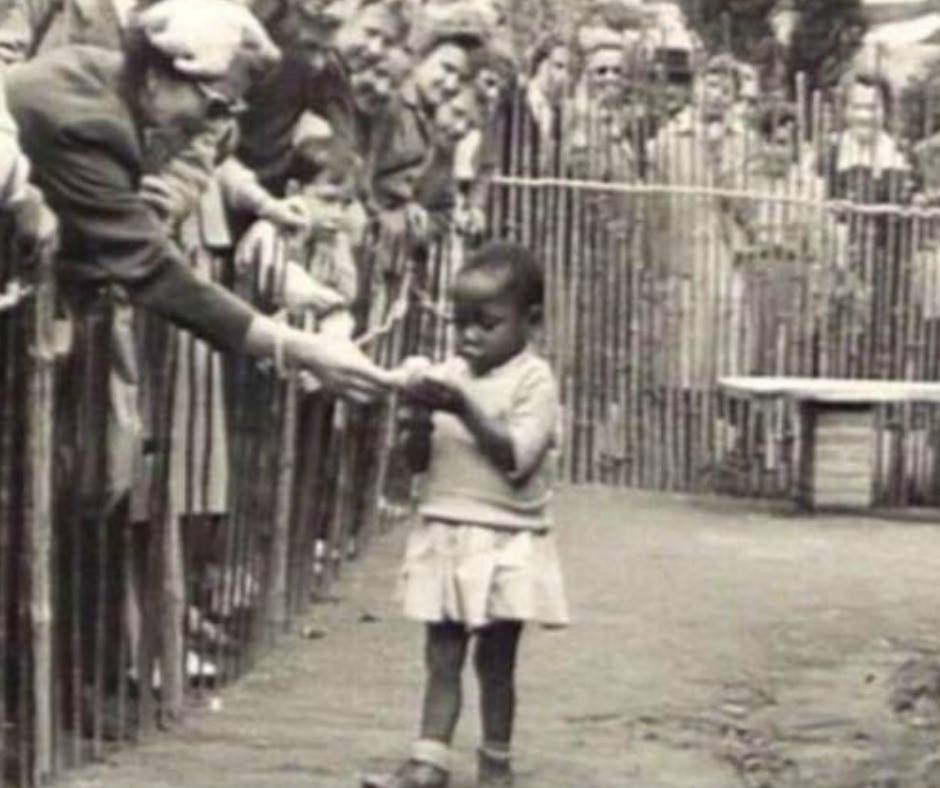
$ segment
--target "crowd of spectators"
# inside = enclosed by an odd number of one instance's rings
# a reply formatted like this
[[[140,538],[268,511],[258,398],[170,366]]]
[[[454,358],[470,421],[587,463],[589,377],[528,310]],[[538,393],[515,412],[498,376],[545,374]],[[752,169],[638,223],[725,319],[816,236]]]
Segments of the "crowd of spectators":
[[[344,338],[380,321],[403,260],[421,259],[428,245],[456,230],[470,240],[484,234],[488,176],[498,171],[630,184],[642,182],[708,189],[797,188],[810,195],[881,203],[935,199],[924,164],[937,142],[929,136],[914,147],[892,135],[893,92],[886,81],[864,75],[849,75],[834,106],[838,132],[817,140],[799,124],[793,85],[782,84],[778,73],[706,53],[675,7],[604,0],[587,5],[568,35],[550,30],[522,51],[500,0],[199,0],[193,3],[122,0],[6,0],[0,12],[0,54],[7,62],[4,122],[5,199],[26,243],[58,240],[64,278],[120,289],[129,301],[170,319],[216,349],[241,349],[260,356],[283,353],[328,377],[309,340],[271,327],[264,314],[219,293],[227,259],[243,279],[280,283],[265,305],[347,316],[331,323]],[[704,233],[738,247],[737,235],[752,240],[764,232],[754,212],[724,201],[698,223],[679,222],[665,209],[651,222],[671,229],[649,252],[668,266]],[[344,344],[330,346],[357,368],[338,376],[338,385],[376,386],[382,375]],[[309,258],[271,275],[283,235],[304,238]],[[121,128],[103,129],[98,117],[109,102],[121,104]],[[199,101],[183,97],[176,85],[198,87]],[[236,281],[224,281],[227,290],[248,294]],[[200,280],[203,289],[181,285],[179,278]],[[208,299],[199,310],[186,295]]]
[[[737,323],[722,320],[726,287],[746,259],[760,267],[764,248],[795,259],[845,258],[852,246],[851,230],[820,222],[813,201],[938,204],[940,134],[911,143],[893,134],[895,105],[888,81],[865,74],[849,74],[829,104],[837,123],[818,124],[792,84],[724,54],[706,53],[675,7],[603,0],[588,4],[571,31],[548,30],[522,47],[502,0],[0,0],[0,56],[6,63],[0,95],[0,203],[15,224],[24,257],[54,254],[63,298],[76,316],[107,305],[109,345],[109,449],[106,509],[132,488],[147,430],[138,412],[152,390],[134,312],[162,317],[180,329],[175,399],[174,458],[210,454],[194,484],[191,468],[173,468],[188,514],[225,514],[229,485],[222,352],[236,352],[306,369],[330,389],[367,396],[396,383],[395,375],[374,365],[352,340],[383,323],[408,265],[421,265],[433,244],[458,235],[471,245],[486,233],[511,234],[520,216],[487,216],[492,174],[693,189],[709,197],[692,205],[671,199],[616,203],[621,227],[642,207],[646,261],[663,274],[674,310],[697,299],[674,344],[687,349],[676,372],[683,386],[706,384],[735,365],[714,357],[714,346],[740,358]],[[281,311],[312,316],[304,331],[272,317]],[[735,198],[742,192],[796,197],[786,204]],[[76,333],[75,368],[84,364],[81,331]]]

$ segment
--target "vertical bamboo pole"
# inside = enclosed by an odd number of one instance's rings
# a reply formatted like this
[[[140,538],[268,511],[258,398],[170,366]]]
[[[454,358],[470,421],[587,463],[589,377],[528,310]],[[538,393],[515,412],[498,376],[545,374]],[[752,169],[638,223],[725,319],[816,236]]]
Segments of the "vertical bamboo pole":
[[[646,372],[640,350],[644,343],[644,331],[646,324],[647,309],[644,304],[646,280],[651,278],[648,268],[639,263],[645,258],[643,252],[655,218],[650,216],[650,196],[643,196],[641,206],[644,219],[641,230],[631,241],[628,251],[629,263],[625,278],[624,299],[629,308],[629,330],[625,350],[625,386],[628,405],[624,413],[628,421],[627,437],[628,443],[627,449],[628,465],[624,483],[630,486],[641,487],[642,451],[641,435],[643,411],[643,389]]]
[[[175,351],[176,343],[170,340],[155,391],[163,394],[157,398],[155,434],[159,436],[161,447],[156,459],[155,482],[150,501],[151,521],[160,533],[157,537],[159,570],[153,581],[159,589],[159,624],[161,693],[160,720],[163,727],[170,728],[182,721],[184,708],[185,682],[185,646],[183,632],[185,609],[185,587],[179,514],[182,502],[177,499],[176,485],[170,483],[169,475],[172,459],[172,445],[169,439],[174,406],[173,385],[178,360]]]
[[[510,161],[510,173],[516,176],[522,176],[528,174],[526,164],[526,136],[524,132],[525,125],[523,121],[524,107],[524,100],[520,94],[520,100],[516,111],[512,113],[509,132],[512,155]],[[506,207],[509,218],[509,231],[513,240],[520,240],[522,215],[525,202],[524,195],[520,195],[518,187],[509,186],[507,190],[506,199]]]
[[[296,445],[294,439],[297,427],[297,388],[296,379],[292,379],[283,386],[280,399],[282,411],[277,453],[276,486],[273,516],[273,529],[267,592],[267,610],[268,640],[274,642],[278,634],[287,630],[290,618],[288,607],[288,562],[290,546],[290,530],[292,510],[292,492],[294,487],[296,463]]]
[[[583,197],[575,187],[572,191],[572,246],[571,275],[569,291],[568,329],[566,340],[566,355],[571,361],[571,397],[569,404],[571,418],[569,467],[570,479],[574,484],[583,481],[581,470],[582,420],[583,376],[582,363],[583,359],[577,346],[581,324],[582,279],[584,275],[583,242]]]
[[[599,315],[602,306],[599,302],[597,289],[600,259],[599,223],[599,199],[602,195],[588,195],[586,206],[586,247],[584,300],[580,309],[582,317],[582,330],[581,343],[585,369],[584,404],[582,434],[584,441],[584,482],[593,483],[598,481],[598,459],[595,440],[599,417],[596,406],[601,382],[597,366]]]
[[[326,544],[327,555],[324,564],[322,587],[327,595],[332,593],[339,574],[343,546],[341,542],[344,532],[344,519],[347,514],[347,504],[350,493],[349,467],[346,461],[349,443],[349,413],[345,403],[338,401],[335,405],[331,442],[338,475],[336,480],[332,511],[329,517]]]
[[[695,244],[695,285],[691,292],[694,331],[686,336],[691,352],[690,372],[693,390],[704,388],[711,391],[712,386],[707,382],[718,378],[720,360],[729,354],[724,313],[721,260],[719,254],[720,237],[715,223],[724,222],[722,201],[711,192],[711,187],[717,185],[719,180],[707,147],[707,130],[699,124],[695,161],[698,171],[695,183],[706,187],[695,203],[704,226],[704,244]],[[703,347],[698,330],[711,332],[712,341]],[[712,422],[712,414],[706,409],[702,416],[706,424]],[[706,319],[694,313],[699,305]]]
[[[297,458],[295,437],[298,424],[298,415],[297,411],[299,391],[296,375],[292,375],[289,379],[279,385],[280,418],[280,429],[276,446],[276,477],[272,517],[273,525],[268,581],[265,618],[268,626],[267,639],[273,643],[279,633],[287,631],[290,619],[288,603],[288,578],[293,491],[295,486]],[[282,239],[278,245],[278,257],[286,274],[286,261],[294,256],[288,253],[286,242]],[[283,279],[277,285],[282,294],[286,284]],[[310,330],[313,326],[307,325],[305,329]]]
[[[614,269],[610,290],[612,302],[613,350],[610,367],[612,386],[611,399],[613,404],[611,418],[613,422],[610,443],[614,465],[611,483],[619,487],[625,486],[626,463],[629,455],[626,380],[627,344],[630,339],[630,307],[625,286],[631,264],[628,255],[628,229],[618,228],[613,238],[612,262]],[[632,203],[631,216],[625,217],[631,229],[635,228],[636,203]]]
[[[0,367],[0,665],[7,665],[16,646],[8,638],[10,623],[10,603],[9,594],[12,548],[12,527],[16,520],[13,502],[13,465],[16,455],[13,444],[17,420],[17,403],[15,397],[14,375],[16,374],[15,339],[12,322],[16,317],[5,315],[0,317],[0,352],[2,360]],[[9,746],[7,731],[12,728],[11,709],[8,703],[8,670],[0,670],[0,763],[5,764],[13,748]]]
[[[117,720],[118,736],[121,741],[125,740],[131,731],[128,718],[128,697],[129,639],[130,634],[122,625],[119,632],[117,650]],[[122,621],[126,618],[126,611],[129,601],[127,597],[133,572],[131,564],[134,555],[132,535],[130,529],[126,527],[121,530],[121,539],[117,561],[117,575],[115,581],[120,591]]]
[[[558,361],[563,409],[562,467],[565,480],[573,483],[575,434],[573,413],[575,377],[571,340],[571,334],[574,329],[571,318],[576,308],[574,288],[575,278],[574,273],[578,266],[573,230],[575,219],[576,195],[570,187],[558,187],[559,213],[558,229],[559,237],[559,275],[558,279],[559,301],[555,324],[554,343]],[[560,173],[568,174],[568,142],[563,136],[558,143],[559,147],[558,156]]]

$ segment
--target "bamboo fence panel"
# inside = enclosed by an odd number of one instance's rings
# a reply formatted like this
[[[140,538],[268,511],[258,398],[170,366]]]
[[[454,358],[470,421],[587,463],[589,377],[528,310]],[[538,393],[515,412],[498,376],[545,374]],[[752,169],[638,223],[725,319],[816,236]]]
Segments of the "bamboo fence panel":
[[[52,584],[53,461],[54,364],[53,313],[55,288],[51,257],[39,260],[32,314],[30,361],[27,371],[28,381],[27,395],[29,406],[27,451],[30,458],[24,524],[26,531],[26,553],[28,557],[29,617],[31,626],[32,688],[31,708],[33,752],[31,781],[38,786],[46,782],[53,773],[53,757]]]
[[[544,348],[557,373],[564,407],[563,475],[569,481],[681,491],[716,490],[782,497],[792,485],[793,460],[802,449],[790,408],[759,409],[719,394],[715,379],[728,373],[936,379],[940,374],[940,215],[879,201],[870,193],[854,204],[808,189],[809,172],[826,168],[834,113],[825,98],[798,87],[796,178],[778,189],[763,190],[750,169],[715,179],[706,144],[689,151],[676,133],[660,139],[668,160],[689,156],[687,177],[668,177],[653,166],[647,150],[666,120],[651,111],[628,130],[637,169],[628,179],[603,174],[604,151],[589,150],[587,179],[579,180],[567,141],[537,156],[518,90],[488,214],[494,234],[525,240],[541,254],[546,272]],[[295,378],[238,359],[224,359],[225,380],[191,382],[191,387],[226,383],[231,494],[205,567],[184,560],[196,538],[180,517],[200,497],[195,479],[217,446],[173,458],[166,437],[177,407],[168,380],[194,356],[175,356],[168,341],[157,354],[152,454],[155,459],[149,523],[137,532],[127,522],[103,523],[65,496],[81,472],[63,462],[51,468],[50,435],[38,414],[51,407],[50,372],[43,352],[28,358],[25,349],[51,320],[46,299],[32,307],[39,325],[26,329],[20,313],[0,313],[0,405],[0,661],[0,755],[7,780],[23,786],[107,752],[112,745],[180,719],[207,682],[215,687],[248,671],[276,634],[299,622],[314,592],[329,596],[345,562],[409,510],[408,480],[395,454],[397,407],[393,400],[371,408],[339,402],[324,392],[307,393]],[[378,300],[387,305],[361,341],[387,367],[418,351],[441,359],[454,351],[448,301],[454,273],[466,250],[450,237],[402,275]],[[936,407],[879,408],[877,496],[882,502],[936,504],[940,498],[940,423]],[[67,448],[102,445],[102,408],[101,348],[55,370],[61,382],[53,425]],[[819,238],[815,251],[777,257],[768,277],[746,277],[751,259],[723,234],[751,215],[765,215],[770,235],[785,234],[796,216]],[[188,472],[183,489],[168,486],[169,460],[181,459]],[[701,230],[682,255],[664,255],[664,242]],[[103,327],[79,320],[78,334],[100,341]],[[747,137],[742,154],[748,160],[758,144]],[[111,732],[110,709],[116,698],[118,725]],[[104,647],[117,626],[117,651]],[[97,476],[108,475],[100,452]]]
[[[937,257],[937,217],[910,209],[901,190],[879,196],[872,183],[859,182],[852,200],[833,192],[835,162],[830,152],[839,115],[824,95],[807,96],[804,80],[798,80],[792,176],[767,188],[743,162],[728,169],[724,180],[714,178],[707,144],[689,155],[687,179],[668,180],[646,156],[649,138],[659,140],[673,161],[683,154],[681,137],[631,131],[642,175],[629,180],[596,177],[571,169],[566,140],[561,140],[561,168],[521,169],[517,162],[532,162],[531,139],[515,131],[501,160],[511,165],[493,180],[492,191],[528,229],[513,227],[512,236],[527,238],[544,260],[546,283],[544,353],[556,369],[564,407],[563,476],[568,480],[689,491],[721,489],[782,497],[793,483],[793,466],[800,450],[793,411],[783,403],[759,412],[747,402],[730,400],[716,389],[717,378],[728,373],[926,379],[937,377],[938,336],[920,305],[937,286],[937,267],[917,262]],[[897,503],[939,500],[934,407],[879,408],[878,501]],[[767,225],[760,230],[795,247],[784,255],[756,241],[757,256],[778,255],[762,276],[748,277],[735,234],[755,214]],[[687,246],[685,258],[670,261],[679,272],[671,288],[661,269],[662,239],[700,227],[699,242]],[[630,213],[608,216],[600,206],[619,197],[634,203],[634,235],[627,244],[618,242],[616,223]],[[762,143],[749,133],[740,143],[744,163],[761,157]],[[704,325],[714,340],[696,342],[689,334]],[[681,383],[695,369],[704,375],[698,384]],[[591,150],[588,162],[596,165],[600,153]]]

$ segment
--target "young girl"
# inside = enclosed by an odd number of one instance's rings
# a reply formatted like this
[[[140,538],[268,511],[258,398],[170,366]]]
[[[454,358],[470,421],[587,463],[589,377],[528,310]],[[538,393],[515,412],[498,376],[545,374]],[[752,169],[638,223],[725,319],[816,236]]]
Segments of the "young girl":
[[[419,521],[409,537],[402,575],[405,615],[426,624],[426,684],[420,735],[407,762],[392,775],[365,778],[362,785],[373,788],[437,788],[448,785],[450,747],[461,707],[461,675],[471,639],[475,640],[474,664],[480,685],[483,742],[479,750],[479,786],[511,786],[510,752],[515,708],[515,661],[524,621],[563,627],[568,618],[550,511],[559,409],[556,383],[549,365],[529,347],[542,315],[543,277],[534,255],[514,243],[490,243],[475,253],[457,276],[453,295],[458,357],[423,371],[412,366],[403,390],[415,405],[406,451],[416,472],[426,471],[420,496]]]

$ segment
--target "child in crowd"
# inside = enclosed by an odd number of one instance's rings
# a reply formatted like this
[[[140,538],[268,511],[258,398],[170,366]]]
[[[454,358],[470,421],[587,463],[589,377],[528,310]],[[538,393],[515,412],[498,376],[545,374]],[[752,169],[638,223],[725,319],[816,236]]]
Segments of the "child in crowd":
[[[414,471],[425,472],[419,498],[419,519],[409,538],[402,573],[402,592],[406,616],[426,624],[426,683],[420,734],[409,759],[395,774],[363,778],[363,785],[375,788],[437,788],[448,784],[450,746],[461,708],[461,676],[470,641],[475,638],[474,664],[480,684],[483,741],[479,751],[479,786],[511,786],[510,756],[515,708],[515,663],[524,622],[536,621],[548,626],[566,626],[568,616],[550,509],[558,436],[559,406],[556,382],[548,364],[534,353],[531,344],[542,317],[543,276],[535,256],[519,244],[496,242],[480,247],[457,274],[453,294],[458,356],[438,366],[406,364],[403,392],[413,405],[405,449]]]
[[[311,313],[315,318],[315,330],[349,338],[356,327],[350,308],[358,295],[358,272],[353,249],[361,242],[365,218],[360,204],[356,200],[360,190],[363,162],[347,141],[334,136],[328,124],[308,114],[299,124],[294,140],[298,182],[289,188],[307,202],[309,211],[317,217],[316,228],[306,236],[296,236],[288,242],[283,259],[284,265],[272,265],[258,273],[261,292],[269,295],[276,305],[295,313]]]
[[[322,218],[319,232],[306,243],[306,268],[316,282],[335,291],[342,297],[342,306],[320,317],[320,329],[350,337],[354,329],[351,307],[358,295],[359,278],[354,249],[361,243],[367,221],[361,204],[357,199],[361,192],[364,163],[349,142],[331,134],[328,138],[322,140],[313,135],[306,138],[298,135],[296,154],[301,164],[302,183],[301,194],[308,202],[310,210]]]

